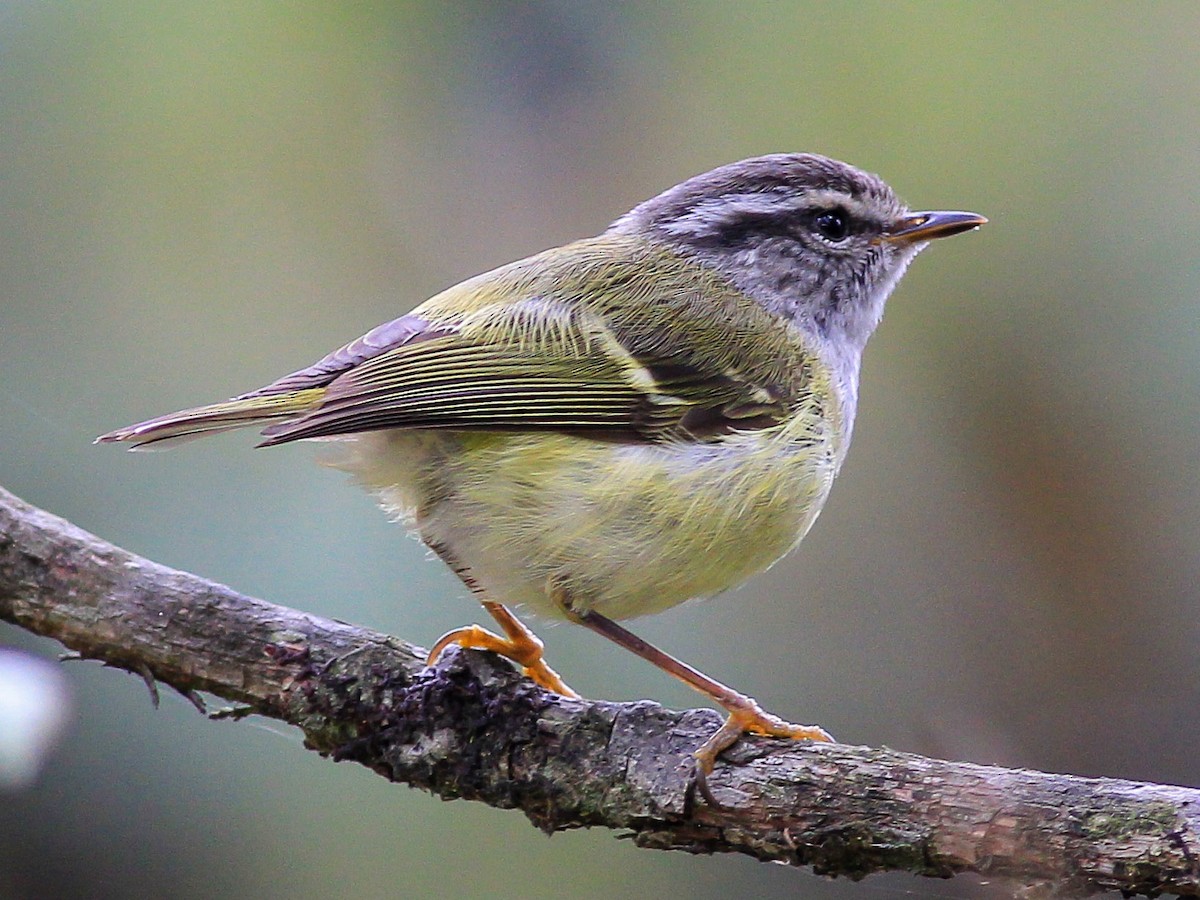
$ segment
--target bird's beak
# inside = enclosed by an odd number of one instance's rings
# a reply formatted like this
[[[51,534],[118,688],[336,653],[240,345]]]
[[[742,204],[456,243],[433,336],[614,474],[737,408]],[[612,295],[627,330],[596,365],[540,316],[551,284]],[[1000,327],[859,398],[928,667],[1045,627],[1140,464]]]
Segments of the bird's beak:
[[[925,211],[908,214],[896,220],[881,239],[886,242],[907,245],[955,235],[976,228],[988,222],[985,217],[971,212],[953,211]]]

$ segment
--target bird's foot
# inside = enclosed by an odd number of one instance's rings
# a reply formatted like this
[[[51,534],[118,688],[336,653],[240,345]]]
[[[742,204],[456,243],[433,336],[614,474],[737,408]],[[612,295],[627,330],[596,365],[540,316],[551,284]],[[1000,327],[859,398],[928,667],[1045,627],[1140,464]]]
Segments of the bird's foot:
[[[434,645],[427,659],[427,665],[432,665],[446,648],[453,644],[469,649],[479,649],[491,651],[511,660],[521,666],[523,674],[545,689],[569,698],[579,697],[545,661],[543,655],[543,642],[513,617],[512,621],[520,625],[520,632],[504,638],[477,625],[455,629],[442,636]]]
[[[833,742],[833,737],[821,727],[813,725],[799,725],[791,723],[764,711],[752,698],[742,696],[739,703],[728,706],[729,716],[721,727],[694,753],[700,775],[712,773],[718,755],[732,745],[745,733],[799,740],[809,740],[821,742]]]
[[[725,808],[723,804],[714,796],[708,784],[707,777],[713,770],[717,757],[736,742],[743,734],[748,733],[799,740],[809,740],[821,742],[833,742],[833,737],[819,726],[793,724],[766,712],[753,699],[739,694],[739,702],[726,707],[730,714],[723,724],[693,755],[696,761],[694,787],[709,805],[715,808]]]

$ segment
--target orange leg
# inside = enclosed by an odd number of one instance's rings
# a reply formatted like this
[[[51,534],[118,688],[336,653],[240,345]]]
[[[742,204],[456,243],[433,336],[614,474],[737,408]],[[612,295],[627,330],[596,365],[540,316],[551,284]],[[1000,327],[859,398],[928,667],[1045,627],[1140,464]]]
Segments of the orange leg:
[[[648,643],[609,619],[594,612],[580,613],[571,611],[564,605],[572,619],[634,653],[677,678],[714,701],[730,714],[724,724],[694,753],[701,778],[711,772],[720,753],[736,742],[741,735],[747,732],[767,736],[828,742],[834,740],[825,730],[817,726],[792,724],[764,711],[755,700],[728,687]]]
[[[543,642],[506,607],[498,602],[483,600],[482,605],[501,627],[506,636],[502,637],[477,625],[472,625],[450,631],[438,639],[428,656],[427,664],[432,665],[448,645],[455,644],[465,648],[486,650],[497,653],[519,664],[526,676],[545,689],[570,698],[579,697],[543,659]]]

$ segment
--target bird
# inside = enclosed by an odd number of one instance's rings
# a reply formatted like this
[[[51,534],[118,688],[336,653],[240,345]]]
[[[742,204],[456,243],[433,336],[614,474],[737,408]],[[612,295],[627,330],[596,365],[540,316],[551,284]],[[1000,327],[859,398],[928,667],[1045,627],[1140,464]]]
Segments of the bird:
[[[229,400],[174,412],[103,434],[96,442],[153,447],[246,426],[261,428],[261,447],[311,439],[335,444],[335,461],[452,569],[497,623],[500,634],[473,624],[442,635],[428,654],[431,665],[449,645],[500,652],[547,691],[577,696],[545,659],[543,642],[512,610],[575,622],[622,646],[698,690],[727,712],[725,722],[693,752],[700,775],[711,773],[720,753],[746,733],[801,740],[833,740],[820,726],[794,724],[630,632],[619,622],[721,593],[771,566],[799,543],[819,515],[846,455],[856,417],[862,352],[908,263],[932,240],[973,230],[988,220],[970,211],[911,211],[880,177],[820,154],[777,153],[726,164],[685,180],[631,209],[599,233],[468,278],[297,371]]]

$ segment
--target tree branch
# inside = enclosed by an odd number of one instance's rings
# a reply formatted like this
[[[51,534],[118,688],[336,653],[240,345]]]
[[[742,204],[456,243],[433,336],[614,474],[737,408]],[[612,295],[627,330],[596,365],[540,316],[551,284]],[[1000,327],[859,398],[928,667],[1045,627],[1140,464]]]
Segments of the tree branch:
[[[200,690],[243,705],[215,716],[257,713],[297,725],[310,748],[335,759],[359,761],[385,777],[432,791],[522,811],[545,832],[588,825],[625,830],[641,847],[739,853],[853,878],[888,869],[944,878],[964,871],[1046,885],[1062,894],[1117,890],[1129,893],[1200,895],[1200,790],[1107,779],[1090,779],[935,760],[884,749],[745,738],[727,752],[709,782],[721,806],[695,801],[690,790],[692,752],[720,721],[713,710],[668,711],[650,702],[619,704],[561,698],[541,691],[489,653],[450,651],[435,668],[425,668],[421,649],[382,634],[249,598],[225,587],[132,555],[0,490],[0,618],[60,642],[79,654],[167,684],[193,698]]]

